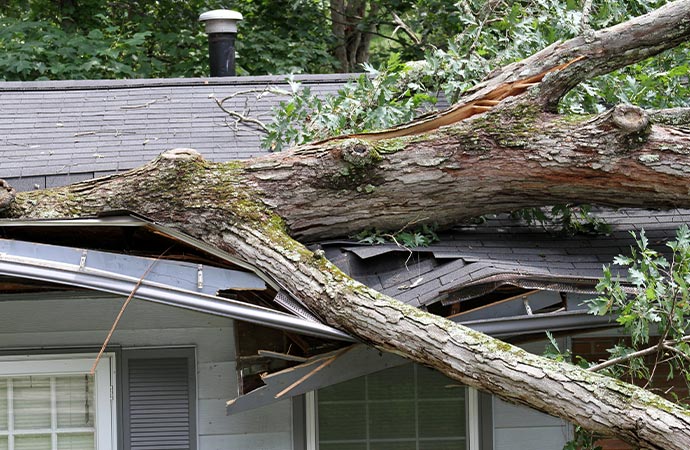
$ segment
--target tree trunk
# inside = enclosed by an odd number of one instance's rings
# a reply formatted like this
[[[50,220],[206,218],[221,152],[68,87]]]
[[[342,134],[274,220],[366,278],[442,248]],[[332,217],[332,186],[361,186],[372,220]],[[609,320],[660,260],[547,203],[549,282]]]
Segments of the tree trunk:
[[[368,62],[370,43],[376,28],[375,17],[379,8],[376,2],[371,3],[366,0],[330,0],[331,20],[331,31],[336,40],[334,55],[340,63],[340,71],[344,73],[356,72],[362,70],[362,64]]]
[[[584,77],[624,66],[678,44],[690,36],[690,0],[673,2],[645,17],[596,33],[591,42],[573,40],[548,48],[520,64],[510,65],[476,88],[448,113],[381,133],[335,139],[243,162],[208,163],[192,150],[171,150],[145,166],[123,174],[44,191],[15,194],[5,187],[0,203],[6,217],[38,218],[87,216],[107,210],[128,209],[179,229],[246,260],[268,273],[327,322],[372,345],[432,367],[465,384],[566,419],[598,433],[617,436],[635,446],[654,449],[690,449],[690,412],[643,389],[566,364],[547,360],[382,295],[350,279],[318,254],[313,254],[290,236],[304,240],[343,235],[371,226],[396,229],[423,218],[447,225],[478,214],[562,202],[585,202],[625,206],[690,207],[690,133],[651,123],[645,111],[625,105],[593,118],[561,117],[548,112],[556,100]],[[537,89],[526,91],[516,79],[540,79]],[[478,114],[460,120],[453,114],[465,105]],[[510,98],[486,101],[498,89]],[[569,65],[542,78],[543,73],[564,63]],[[390,139],[390,132],[401,130],[408,134]]]

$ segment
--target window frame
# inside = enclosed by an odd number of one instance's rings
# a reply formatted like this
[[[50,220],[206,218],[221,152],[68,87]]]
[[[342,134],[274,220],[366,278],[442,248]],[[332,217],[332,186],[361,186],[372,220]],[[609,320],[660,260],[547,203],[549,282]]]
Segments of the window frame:
[[[480,393],[477,389],[466,386],[465,408],[466,434],[467,450],[483,450],[489,448],[486,444],[491,445],[491,442],[485,442],[484,437],[487,425],[491,428],[491,411],[485,405],[484,397],[490,398],[490,396]],[[298,406],[293,402],[293,411],[303,412],[304,425],[300,426],[295,422],[295,427],[301,428],[297,442],[304,443],[304,450],[319,450],[318,409],[318,391],[310,391],[303,395],[304,406]],[[295,450],[303,447],[294,445]]]
[[[96,368],[94,376],[95,405],[94,424],[97,450],[108,450],[118,448],[117,430],[116,369],[115,354],[109,352],[104,354]],[[68,354],[40,354],[0,356],[0,378],[7,377],[65,375],[82,375],[90,373],[97,354],[85,353],[72,353]]]

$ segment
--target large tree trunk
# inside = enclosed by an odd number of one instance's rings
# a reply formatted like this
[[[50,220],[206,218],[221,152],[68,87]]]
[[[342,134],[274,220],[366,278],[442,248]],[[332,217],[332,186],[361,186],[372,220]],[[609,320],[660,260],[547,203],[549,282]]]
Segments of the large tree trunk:
[[[308,240],[347,234],[369,226],[395,229],[424,217],[445,225],[482,213],[562,202],[583,201],[625,206],[690,206],[690,134],[671,128],[650,124],[644,111],[625,105],[594,118],[562,118],[547,111],[559,97],[584,77],[609,71],[672,47],[690,36],[690,1],[676,1],[647,17],[598,33],[587,42],[576,39],[544,50],[521,64],[509,66],[474,90],[450,112],[425,121],[403,127],[406,136],[391,138],[390,132],[332,140],[244,162],[209,164],[192,150],[169,151],[148,165],[128,173],[41,192],[17,194],[4,211],[6,218],[78,217],[115,209],[129,209],[165,223],[247,260],[270,274],[327,322],[372,345],[426,364],[465,384],[566,419],[598,433],[615,436],[644,449],[690,449],[690,412],[642,389],[565,364],[547,360],[391,299],[350,279],[318,254],[313,254],[292,237]],[[519,83],[506,92],[511,96],[489,111],[456,121],[452,112],[472,102],[485,101],[474,112],[486,111],[486,96],[518,79],[541,79],[538,89],[525,92]],[[565,62],[570,64],[542,79],[540,75]]]

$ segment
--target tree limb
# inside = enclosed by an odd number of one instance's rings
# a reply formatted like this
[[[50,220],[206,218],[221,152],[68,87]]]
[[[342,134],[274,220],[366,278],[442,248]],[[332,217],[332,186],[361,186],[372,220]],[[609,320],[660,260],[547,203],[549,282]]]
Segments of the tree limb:
[[[278,281],[328,323],[386,351],[404,355],[412,360],[435,368],[458,381],[492,393],[506,400],[526,405],[569,420],[590,430],[608,435],[613,434],[633,444],[654,449],[690,449],[690,415],[681,408],[642,389],[565,364],[544,359],[389,298],[350,279],[323,258],[313,254],[285,234],[280,218],[261,203],[259,191],[247,187],[245,181],[261,163],[270,164],[272,158],[264,158],[247,165],[208,163],[192,150],[177,150],[163,155],[150,164],[127,173],[55,189],[49,197],[32,192],[19,194],[10,211],[14,217],[77,216],[96,214],[106,208],[132,210],[179,229],[208,243],[252,262],[262,270],[275,276]]]
[[[662,109],[649,112],[651,118],[654,123],[676,126],[690,125],[690,108],[670,108],[666,109]]]

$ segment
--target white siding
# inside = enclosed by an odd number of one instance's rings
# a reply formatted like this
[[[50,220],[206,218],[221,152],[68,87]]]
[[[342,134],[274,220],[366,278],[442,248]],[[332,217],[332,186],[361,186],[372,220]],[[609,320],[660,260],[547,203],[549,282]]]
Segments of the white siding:
[[[227,319],[135,299],[128,307],[110,343],[124,347],[196,346],[197,372],[199,450],[263,449],[268,450],[288,450],[292,448],[291,419],[291,402],[283,401],[271,406],[228,417],[225,413],[225,401],[236,396],[237,390],[233,320]],[[10,301],[0,301],[0,350],[22,348],[97,347],[101,345],[123,302],[123,298],[101,295],[88,298],[71,298],[66,294],[53,295],[38,294],[33,296],[16,296]]]
[[[565,421],[526,407],[513,405],[493,397],[493,450],[513,450],[518,449],[541,450],[550,450],[561,449],[570,438],[571,427],[569,423]],[[521,346],[526,350],[536,354],[542,354],[545,348],[546,342],[536,342]],[[568,348],[565,340],[561,339],[558,343],[562,350]]]
[[[567,422],[525,407],[512,405],[494,397],[493,402],[494,437],[494,450],[513,450],[517,449],[548,450],[561,449],[568,440],[569,426]]]

